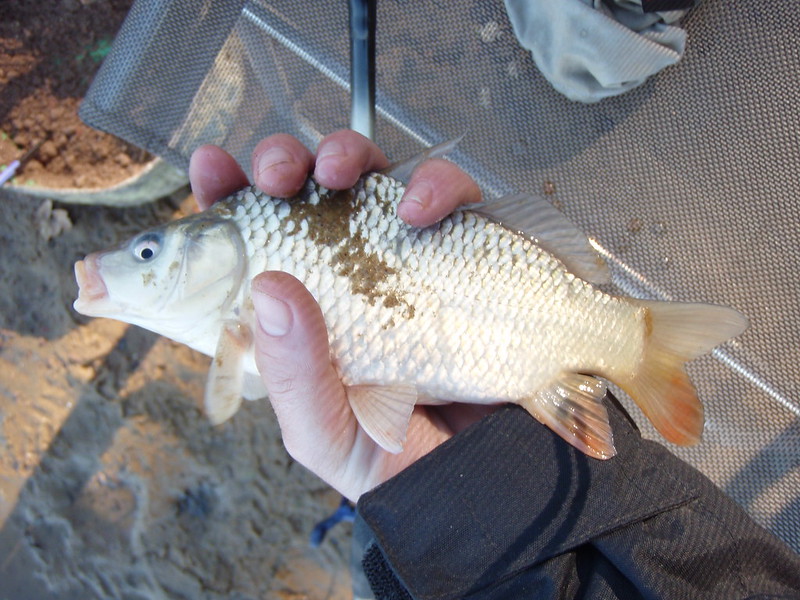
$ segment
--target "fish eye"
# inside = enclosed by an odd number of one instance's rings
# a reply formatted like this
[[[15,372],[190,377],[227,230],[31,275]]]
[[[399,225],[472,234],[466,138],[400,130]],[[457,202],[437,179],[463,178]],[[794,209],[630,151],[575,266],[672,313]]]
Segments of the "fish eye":
[[[132,250],[135,258],[139,261],[144,262],[148,261],[156,257],[161,247],[160,236],[153,234],[145,234],[138,239],[134,245]]]

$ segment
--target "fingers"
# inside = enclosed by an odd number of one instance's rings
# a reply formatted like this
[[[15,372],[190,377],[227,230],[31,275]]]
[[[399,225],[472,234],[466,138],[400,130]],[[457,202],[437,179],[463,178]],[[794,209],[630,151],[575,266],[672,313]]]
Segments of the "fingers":
[[[189,176],[191,186],[200,209],[204,210],[216,201],[249,184],[247,176],[232,157],[226,152],[220,148],[212,145],[205,145],[195,150],[190,159]]]
[[[370,140],[352,130],[342,130],[326,136],[320,143],[316,157],[295,138],[286,134],[273,135],[259,143],[254,151],[252,160],[254,177],[256,185],[270,195],[280,197],[289,197],[299,192],[312,169],[315,179],[322,185],[331,189],[346,189],[353,186],[364,172],[381,169],[388,165],[388,161],[382,151]]]
[[[298,280],[289,274],[280,272],[267,272],[256,277],[252,284],[252,295],[258,323],[255,334],[255,359],[279,422],[287,451],[299,462],[322,476],[334,469],[336,464],[344,460],[352,445],[356,424],[345,395],[344,388],[330,360],[327,331],[320,308],[312,296]]]
[[[324,138],[320,143],[316,157],[295,138],[287,134],[277,134],[260,141],[253,153],[252,162],[255,184],[269,195],[289,198],[299,192],[312,169],[315,179],[321,184],[332,189],[346,189],[353,186],[363,173],[385,168],[390,162],[374,142],[351,130],[341,130]],[[397,213],[409,224],[423,228],[439,221],[460,205],[481,201],[481,191],[473,179],[454,164],[442,159],[432,159],[424,162],[414,171]],[[211,145],[201,147],[192,155],[189,172],[192,186],[200,208],[205,209],[215,201],[249,184],[245,175],[232,157],[220,148]]]
[[[462,204],[480,202],[482,198],[480,189],[473,179],[453,163],[442,159],[431,159],[422,163],[413,173],[402,202],[398,208],[398,214],[411,225],[422,227],[438,222]],[[323,185],[332,189],[346,189],[354,185],[362,173],[383,169],[390,163],[384,154],[372,141],[353,131],[343,130],[327,136],[319,145],[314,174],[315,179]]]
[[[254,175],[254,182],[258,187],[271,196],[286,198],[294,195],[299,192],[306,180],[314,164],[314,155],[297,139],[287,134],[277,134],[264,139],[256,146],[252,156],[252,171]]]
[[[346,189],[353,186],[363,173],[380,170],[388,166],[389,162],[385,155],[376,144],[360,134],[351,130],[341,130],[327,136],[321,141],[317,150],[317,156],[314,177],[321,185],[333,189]]]
[[[443,159],[431,159],[422,163],[414,171],[398,209],[398,215],[409,224],[418,227],[425,227],[437,222],[449,214],[462,204],[480,202],[482,197],[481,190],[471,177],[454,164]]]

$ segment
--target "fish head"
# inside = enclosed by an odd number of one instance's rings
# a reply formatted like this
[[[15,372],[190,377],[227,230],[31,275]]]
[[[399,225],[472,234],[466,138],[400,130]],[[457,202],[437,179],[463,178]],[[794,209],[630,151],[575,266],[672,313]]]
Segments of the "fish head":
[[[88,316],[111,318],[138,325],[168,336],[192,326],[211,314],[220,315],[238,292],[245,272],[246,256],[241,235],[230,221],[197,215],[145,231],[117,247],[90,254],[76,263],[74,269],[80,292],[74,304],[75,311]]]

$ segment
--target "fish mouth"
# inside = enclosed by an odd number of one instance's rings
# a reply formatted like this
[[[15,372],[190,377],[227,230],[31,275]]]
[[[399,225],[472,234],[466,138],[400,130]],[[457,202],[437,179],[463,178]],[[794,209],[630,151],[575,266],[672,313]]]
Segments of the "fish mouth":
[[[87,256],[84,260],[77,261],[74,266],[74,270],[79,289],[78,297],[73,304],[75,310],[82,314],[89,316],[97,316],[97,310],[101,304],[108,299],[108,291],[104,282],[99,273],[99,267],[96,255],[92,254]]]

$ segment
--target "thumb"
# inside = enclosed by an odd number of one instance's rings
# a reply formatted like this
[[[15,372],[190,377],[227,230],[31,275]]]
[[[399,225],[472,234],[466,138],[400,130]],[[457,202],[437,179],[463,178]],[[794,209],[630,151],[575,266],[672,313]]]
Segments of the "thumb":
[[[331,361],[327,330],[319,305],[301,282],[289,274],[281,272],[266,272],[256,277],[252,284],[252,295],[257,323],[255,334],[255,361],[267,389],[270,401],[278,419],[286,449],[296,460],[321,476],[344,457],[355,433],[355,419],[349,407],[343,385]]]

